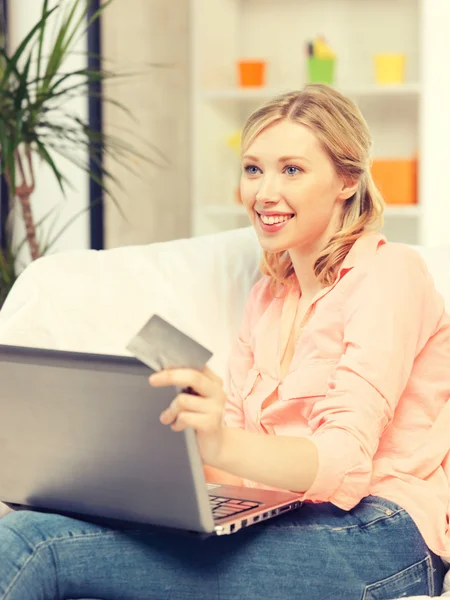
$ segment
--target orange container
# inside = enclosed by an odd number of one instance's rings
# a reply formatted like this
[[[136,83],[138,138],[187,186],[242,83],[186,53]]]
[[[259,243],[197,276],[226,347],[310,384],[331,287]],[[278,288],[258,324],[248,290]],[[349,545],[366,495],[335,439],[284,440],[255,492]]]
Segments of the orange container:
[[[261,87],[265,85],[266,67],[266,61],[262,60],[239,60],[237,63],[239,87]]]
[[[417,203],[417,159],[377,159],[373,161],[372,170],[372,175],[375,183],[382,194],[387,204],[413,204]]]

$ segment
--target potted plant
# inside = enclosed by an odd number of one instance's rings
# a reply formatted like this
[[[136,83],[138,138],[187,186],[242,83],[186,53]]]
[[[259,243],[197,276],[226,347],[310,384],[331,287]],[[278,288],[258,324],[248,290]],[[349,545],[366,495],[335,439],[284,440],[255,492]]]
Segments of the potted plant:
[[[51,239],[44,242],[39,236],[42,224],[50,214],[37,223],[33,216],[31,200],[35,188],[36,164],[38,160],[47,164],[57,181],[63,196],[69,183],[58,166],[57,156],[61,155],[88,173],[115,202],[110,185],[115,178],[103,165],[101,158],[107,152],[124,165],[131,156],[139,155],[132,147],[118,138],[93,129],[82,119],[67,108],[67,101],[77,96],[89,94],[93,84],[99,84],[109,78],[120,76],[102,69],[93,71],[87,67],[71,71],[63,70],[64,61],[73,50],[74,45],[113,0],[106,0],[94,14],[90,16],[91,0],[73,0],[49,8],[49,0],[44,0],[39,20],[23,39],[11,55],[3,43],[0,49],[0,160],[2,172],[8,185],[11,207],[19,210],[25,226],[25,237],[17,246],[13,243],[10,227],[7,247],[0,255],[0,307],[17,276],[16,256],[22,245],[28,247],[32,261],[47,253],[73,219]],[[89,151],[91,163],[79,160],[79,148]],[[49,45],[47,39],[48,29],[54,29],[53,22],[57,25]],[[128,113],[124,106],[114,102],[119,108]]]

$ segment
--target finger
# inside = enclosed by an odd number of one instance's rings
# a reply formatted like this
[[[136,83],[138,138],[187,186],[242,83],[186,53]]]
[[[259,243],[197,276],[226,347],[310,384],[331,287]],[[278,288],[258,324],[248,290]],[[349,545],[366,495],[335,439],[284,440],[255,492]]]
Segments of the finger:
[[[150,384],[155,387],[168,386],[172,385],[177,386],[183,389],[191,387],[196,392],[202,396],[212,396],[216,392],[217,394],[217,383],[214,383],[211,379],[201,372],[191,369],[168,369],[154,374],[149,377]]]
[[[188,427],[191,427],[197,431],[204,433],[213,432],[217,427],[217,421],[214,416],[192,412],[183,411],[179,413],[175,422],[171,424],[171,429],[174,431],[182,431]]]
[[[211,412],[212,407],[214,406],[213,399],[208,397],[196,396],[187,393],[185,394],[180,394],[178,397],[178,406],[180,410],[193,411],[193,412],[206,413]]]
[[[157,387],[161,387],[171,385],[170,381],[171,373],[172,369],[164,369],[157,372],[153,373],[149,376],[149,381],[152,386]],[[181,369],[189,377],[188,371],[191,369]],[[179,368],[178,371],[182,371]]]
[[[181,373],[185,373],[187,377],[190,377],[192,373],[198,372],[197,370],[191,369],[165,369],[151,375],[149,379],[153,385],[158,386],[162,386],[167,385],[168,379],[166,375],[176,370]],[[223,383],[222,378],[217,375],[206,365],[205,365],[201,372],[209,379],[215,383],[219,383],[222,387]]]
[[[167,409],[163,411],[160,415],[160,421],[162,424],[169,425],[175,421],[180,411],[180,408],[178,404],[178,395],[171,403]]]
[[[200,402],[194,403],[191,404],[190,399],[193,398],[198,400],[201,398],[198,396],[192,396],[185,394],[179,394],[171,403],[167,409],[161,413],[160,417],[160,421],[164,424],[169,424],[175,421],[178,415],[181,410],[196,410],[203,408],[200,404]],[[204,404],[205,402],[205,398],[202,398]]]
[[[222,415],[223,409],[222,405],[218,406],[213,399],[198,396],[194,396],[187,394],[179,394],[172,402],[166,410],[161,413],[160,420],[163,424],[169,424],[174,422],[177,418],[180,412],[184,411],[191,412],[195,412],[199,414],[211,414]]]

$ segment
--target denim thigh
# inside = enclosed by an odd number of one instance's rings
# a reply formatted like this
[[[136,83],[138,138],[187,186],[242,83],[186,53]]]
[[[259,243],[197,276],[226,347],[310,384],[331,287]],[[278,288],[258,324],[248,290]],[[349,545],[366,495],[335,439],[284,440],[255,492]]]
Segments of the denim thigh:
[[[300,509],[226,537],[199,539],[184,535],[145,530],[137,527],[115,528],[58,515],[24,511],[10,514],[0,520],[0,598],[4,600],[64,600],[68,598],[100,598],[104,600],[287,600],[291,599],[326,600],[389,600],[407,596],[440,594],[444,573],[442,561],[427,548],[416,526],[404,509],[389,501],[375,497],[368,497],[352,510],[344,512],[331,504],[304,504]]]

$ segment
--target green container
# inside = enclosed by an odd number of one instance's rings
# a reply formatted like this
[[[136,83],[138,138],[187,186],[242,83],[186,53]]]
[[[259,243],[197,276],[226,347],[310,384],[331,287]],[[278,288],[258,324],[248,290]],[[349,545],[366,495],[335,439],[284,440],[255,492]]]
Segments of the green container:
[[[319,83],[331,85],[334,81],[335,58],[323,59],[312,57],[308,57],[308,74],[310,83]]]

